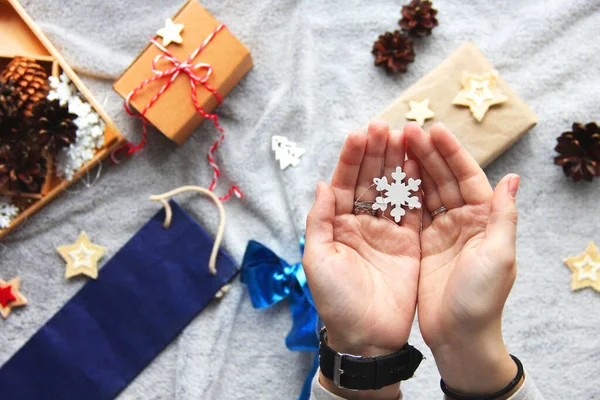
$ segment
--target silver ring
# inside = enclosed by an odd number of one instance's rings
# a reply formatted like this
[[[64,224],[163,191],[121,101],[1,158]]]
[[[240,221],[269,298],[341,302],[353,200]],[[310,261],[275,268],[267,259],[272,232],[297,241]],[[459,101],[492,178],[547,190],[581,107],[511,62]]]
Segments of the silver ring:
[[[375,202],[361,201],[356,200],[354,203],[354,213],[355,215],[367,213],[373,215],[371,216],[376,216],[377,214],[377,210],[374,210],[372,206]]]
[[[446,207],[444,206],[442,206],[438,208],[431,213],[431,217],[434,218],[438,215],[444,212],[446,212],[448,211]]]

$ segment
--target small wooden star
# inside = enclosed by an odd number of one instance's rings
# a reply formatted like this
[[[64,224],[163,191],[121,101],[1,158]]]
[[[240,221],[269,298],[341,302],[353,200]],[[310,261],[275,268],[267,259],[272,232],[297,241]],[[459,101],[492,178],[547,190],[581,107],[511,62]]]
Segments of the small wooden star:
[[[19,277],[16,277],[7,282],[0,280],[0,314],[4,319],[8,318],[14,307],[23,306],[27,304],[27,300],[20,292],[20,286],[21,282]]]
[[[183,40],[180,34],[184,28],[184,24],[175,24],[172,19],[168,18],[165,23],[165,26],[157,31],[158,36],[162,37],[162,45],[166,47],[172,42],[176,43],[181,44]]]
[[[7,307],[9,303],[16,300],[16,299],[12,293],[12,287],[8,285],[4,287],[0,287],[0,306],[5,307]]]
[[[423,126],[425,120],[432,118],[436,115],[434,113],[429,107],[429,100],[428,98],[419,102],[415,101],[409,101],[410,111],[404,116],[409,120],[414,120],[418,122],[420,126]]]
[[[74,276],[83,274],[95,279],[98,277],[98,262],[108,249],[91,243],[86,233],[82,231],[76,242],[71,245],[60,246],[56,249],[66,262],[67,262],[65,276],[68,279]]]
[[[587,287],[591,287],[600,293],[600,254],[594,242],[590,242],[585,251],[581,255],[570,257],[564,260],[565,263],[573,273],[571,287],[573,291]]]
[[[477,75],[466,72],[463,72],[462,83],[462,89],[453,100],[453,104],[469,107],[471,112],[476,120],[481,122],[490,107],[504,102],[508,99],[497,86],[497,81],[498,75],[497,71],[493,70],[483,75]]]

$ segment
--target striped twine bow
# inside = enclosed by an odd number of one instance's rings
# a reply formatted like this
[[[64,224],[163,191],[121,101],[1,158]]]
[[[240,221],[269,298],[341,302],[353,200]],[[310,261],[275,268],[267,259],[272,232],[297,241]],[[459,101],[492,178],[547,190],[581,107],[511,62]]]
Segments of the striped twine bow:
[[[198,102],[197,95],[197,86],[201,85],[214,95],[218,104],[222,104],[222,97],[208,82],[213,70],[212,66],[207,63],[193,63],[194,59],[203,51],[216,35],[227,27],[221,22],[211,34],[207,36],[200,46],[196,48],[184,62],[180,61],[153,37],[150,41],[164,54],[157,55],[152,62],[152,71],[155,75],[143,81],[127,95],[124,105],[126,111],[129,115],[140,119],[142,123],[142,140],[136,145],[130,142],[119,148],[112,155],[112,160],[116,163],[116,155],[123,151],[129,156],[140,150],[145,146],[147,138],[147,127],[148,121],[145,114],[168,89],[181,73],[188,76],[191,88],[191,96],[194,107],[205,119],[210,119],[221,134],[211,147],[207,155],[208,161],[214,171],[212,181],[208,189],[213,192],[221,173],[219,168],[214,158],[214,153],[225,138],[224,130],[221,126],[216,113],[207,113]],[[135,112],[131,106],[131,101],[146,85],[164,78],[168,78],[160,90],[156,93],[139,113]],[[233,195],[242,198],[243,194],[237,186],[231,186],[228,192],[218,199],[223,201],[228,199]],[[169,62],[173,66],[165,70],[158,69],[157,64],[162,61]],[[204,76],[198,75],[204,70]]]

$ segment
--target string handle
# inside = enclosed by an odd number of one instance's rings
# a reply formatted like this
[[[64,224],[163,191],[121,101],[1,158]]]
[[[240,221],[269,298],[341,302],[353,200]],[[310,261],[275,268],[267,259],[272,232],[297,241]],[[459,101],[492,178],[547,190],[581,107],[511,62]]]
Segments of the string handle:
[[[165,219],[163,225],[166,230],[170,227],[172,219],[172,212],[171,207],[167,200],[172,197],[183,192],[194,191],[208,196],[216,205],[219,211],[220,221],[209,261],[209,270],[212,275],[216,275],[216,260],[223,237],[225,225],[225,211],[221,200],[211,191],[205,188],[198,186],[183,186],[162,194],[150,196],[150,200],[160,202],[165,209]]]

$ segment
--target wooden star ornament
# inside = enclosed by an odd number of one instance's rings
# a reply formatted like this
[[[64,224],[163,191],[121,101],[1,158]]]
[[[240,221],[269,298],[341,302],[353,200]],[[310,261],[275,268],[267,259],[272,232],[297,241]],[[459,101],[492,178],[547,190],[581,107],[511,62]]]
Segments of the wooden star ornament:
[[[594,242],[590,242],[585,251],[580,255],[567,258],[564,261],[565,263],[573,273],[571,284],[571,287],[573,291],[587,287],[591,287],[600,293],[600,254]]]
[[[462,83],[462,88],[453,100],[453,104],[463,106],[469,107],[474,118],[480,123],[490,107],[504,102],[508,99],[497,86],[498,72],[493,70],[483,75],[477,75],[466,72],[463,72]]]
[[[414,120],[418,122],[420,126],[423,126],[425,120],[432,118],[435,116],[434,112],[429,108],[429,104],[430,100],[428,98],[419,102],[415,101],[409,101],[410,111],[404,116],[409,120]]]
[[[23,306],[27,304],[27,299],[22,295],[20,291],[20,287],[21,281],[19,277],[16,277],[7,282],[0,279],[0,314],[4,319],[8,318],[14,307],[18,307]]]
[[[92,243],[89,239],[86,233],[82,231],[75,244],[56,247],[59,253],[67,263],[66,265],[65,278],[70,278],[79,275],[86,275],[95,280],[98,275],[98,262],[103,256],[106,253],[107,249]]]
[[[166,47],[172,42],[176,43],[181,44],[183,40],[181,36],[181,32],[184,28],[184,24],[175,24],[171,18],[166,20],[164,27],[158,30],[156,34],[162,38],[162,45]]]

